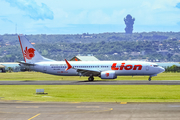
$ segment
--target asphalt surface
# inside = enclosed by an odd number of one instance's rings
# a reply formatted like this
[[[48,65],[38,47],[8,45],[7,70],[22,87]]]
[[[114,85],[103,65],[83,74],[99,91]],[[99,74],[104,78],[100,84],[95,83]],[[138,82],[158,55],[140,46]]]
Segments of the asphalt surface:
[[[5,101],[0,101],[0,120],[21,120],[19,119],[26,120],[79,120],[120,120],[153,120],[179,120],[180,118],[180,103],[125,103],[127,102],[121,103],[34,103],[18,101],[9,102]]]
[[[42,102],[20,101],[6,101],[0,98],[0,120],[21,120],[19,119],[26,120],[64,120],[102,120],[120,120],[118,119],[125,120],[156,120],[154,119],[161,120],[180,120],[180,103],[129,103],[125,102],[111,103],[86,103],[74,102],[70,103],[70,102],[65,103],[59,102],[46,102],[40,103]],[[85,81],[0,81],[0,85],[180,85],[180,80],[168,80],[164,81],[95,81],[91,82]]]
[[[172,80],[153,81],[154,80],[150,81],[146,80],[136,81],[126,80],[128,81],[116,81],[118,80],[109,81],[105,80],[107,81],[102,80],[100,81],[90,81],[92,82],[86,81],[68,81],[70,80],[64,81],[34,81],[28,80],[26,81],[0,81],[0,85],[180,85],[180,80]]]

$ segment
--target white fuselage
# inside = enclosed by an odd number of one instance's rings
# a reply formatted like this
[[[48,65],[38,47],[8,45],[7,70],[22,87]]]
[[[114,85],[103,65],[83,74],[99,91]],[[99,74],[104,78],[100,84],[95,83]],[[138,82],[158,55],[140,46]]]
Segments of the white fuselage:
[[[163,72],[164,72],[164,68],[161,67],[154,63],[148,62],[130,61],[71,61],[69,62],[73,68],[66,71],[67,66],[65,61],[49,61],[45,62],[40,62],[34,63],[34,66],[23,66],[32,70],[46,73],[51,74],[65,76],[78,76],[81,74],[76,70],[79,69],[91,71],[100,72],[100,73],[104,71],[115,71],[115,74],[118,76],[134,76],[138,75],[147,76],[155,76],[160,73]],[[97,76],[99,75],[95,75],[93,76]]]

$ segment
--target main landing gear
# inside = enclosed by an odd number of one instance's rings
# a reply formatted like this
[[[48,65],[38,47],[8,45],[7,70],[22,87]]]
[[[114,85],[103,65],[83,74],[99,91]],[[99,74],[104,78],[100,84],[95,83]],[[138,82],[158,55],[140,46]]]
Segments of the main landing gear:
[[[151,75],[148,80],[151,81],[151,77],[152,79]]]
[[[94,81],[94,78],[91,74],[90,77],[89,76],[88,81]]]

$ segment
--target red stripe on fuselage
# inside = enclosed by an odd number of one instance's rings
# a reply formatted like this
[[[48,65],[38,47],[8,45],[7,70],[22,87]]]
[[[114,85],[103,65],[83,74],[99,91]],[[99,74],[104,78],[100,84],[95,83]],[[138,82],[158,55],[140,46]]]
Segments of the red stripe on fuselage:
[[[22,51],[23,56],[24,58],[25,63],[26,61],[24,55],[23,48],[21,42],[20,36],[18,36],[20,44]]]

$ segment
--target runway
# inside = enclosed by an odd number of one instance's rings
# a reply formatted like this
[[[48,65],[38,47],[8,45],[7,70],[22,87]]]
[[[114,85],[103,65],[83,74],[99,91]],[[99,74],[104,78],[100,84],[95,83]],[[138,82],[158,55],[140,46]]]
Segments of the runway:
[[[180,80],[167,80],[155,81],[151,80],[153,81],[144,80],[136,81],[128,80],[124,81],[116,80],[108,81],[110,80],[93,81],[89,82],[90,81],[73,81],[69,80],[65,81],[50,81],[52,80],[46,81],[35,81],[28,80],[24,81],[0,81],[0,85],[180,85]]]
[[[152,119],[165,120],[163,119],[170,120],[179,120],[180,116],[180,103],[128,103],[124,102],[120,103],[32,103],[17,101],[11,102],[13,101],[9,102],[0,101],[0,119],[3,120],[20,120],[18,119],[34,120],[38,119],[39,120],[51,120],[49,119],[57,120],[61,119],[66,120],[91,120],[89,119],[98,120],[115,120],[119,119],[124,120],[147,120]]]

